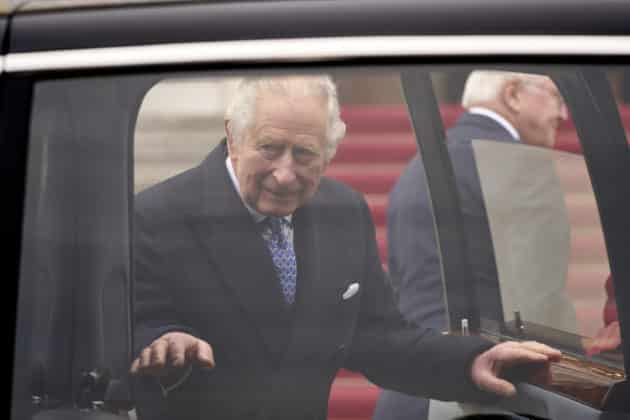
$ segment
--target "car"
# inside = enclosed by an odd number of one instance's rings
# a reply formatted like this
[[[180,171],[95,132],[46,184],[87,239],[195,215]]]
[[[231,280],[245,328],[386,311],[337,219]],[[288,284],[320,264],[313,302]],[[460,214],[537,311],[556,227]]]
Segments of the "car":
[[[537,340],[562,350],[562,361],[553,364],[552,384],[519,382],[519,396],[488,407],[432,401],[432,417],[451,419],[466,413],[495,411],[557,419],[626,418],[630,413],[626,375],[630,353],[630,289],[630,193],[630,152],[626,133],[630,128],[630,4],[611,0],[501,2],[484,0],[454,1],[295,0],[291,1],[35,0],[0,4],[0,111],[4,202],[3,234],[8,266],[5,297],[11,341],[10,412],[11,419],[96,418],[135,418],[134,393],[128,373],[134,350],[133,210],[136,193],[198,164],[223,135],[223,111],[238,80],[251,75],[330,73],[337,83],[347,134],[326,174],[365,194],[375,225],[381,261],[387,271],[387,196],[408,161],[420,150],[432,199],[449,328],[442,333],[481,335],[495,342]],[[465,76],[477,68],[546,74],[554,80],[571,114],[560,128],[556,146],[542,155],[525,147],[507,151],[479,140],[474,149],[493,235],[490,239],[499,275],[497,290],[503,315],[492,319],[483,316],[483,301],[477,298],[454,168],[444,141],[444,132],[463,110],[458,103]],[[356,372],[340,370],[333,385],[327,414],[330,420],[371,418],[380,389]],[[557,204],[568,238],[564,247],[552,247],[554,232],[542,229],[538,211],[521,212],[530,183],[524,181],[543,160],[553,170],[555,190],[547,179],[538,179],[545,188],[535,191]],[[535,294],[552,283],[557,273],[544,267],[553,261],[565,264],[557,277],[576,314],[575,325],[561,324],[553,306],[548,318],[539,317]],[[603,327],[605,306],[615,305],[619,345],[594,355],[585,350]],[[514,223],[536,234],[529,240],[539,253],[509,252],[505,230]],[[541,270],[507,274],[510,259]]]

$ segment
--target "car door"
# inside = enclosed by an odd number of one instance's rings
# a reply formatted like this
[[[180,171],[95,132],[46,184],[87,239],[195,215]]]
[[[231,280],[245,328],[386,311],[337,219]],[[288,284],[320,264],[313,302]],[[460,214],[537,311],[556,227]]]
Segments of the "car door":
[[[521,144],[507,144],[473,138],[472,147],[490,233],[489,237],[479,234],[466,219],[471,211],[462,196],[467,193],[460,183],[463,170],[454,152],[446,147],[438,104],[435,100],[429,75],[420,71],[403,74],[403,84],[424,164],[433,207],[436,234],[440,250],[445,296],[450,332],[461,333],[465,323],[474,334],[486,335],[499,342],[507,340],[536,340],[556,347],[565,352],[562,361],[553,367],[553,381],[545,386],[522,383],[516,398],[501,402],[497,407],[478,407],[431,401],[431,418],[453,418],[458,415],[505,410],[546,418],[626,418],[627,405],[619,395],[625,393],[625,341],[599,352],[589,352],[589,345],[603,325],[604,300],[595,296],[603,294],[605,280],[611,271],[613,279],[626,276],[628,222],[626,217],[628,202],[622,180],[628,175],[628,145],[618,107],[604,68],[525,66],[516,71],[547,74],[552,77],[565,99],[575,128],[572,135],[581,147],[581,153],[560,138],[553,150],[545,150]],[[496,264],[496,285],[488,287],[488,280],[478,277],[476,268],[485,240]],[[624,336],[623,292],[616,288],[621,338]],[[499,313],[488,310],[489,306],[499,307]]]
[[[132,356],[133,326],[132,213],[134,192],[196,164],[222,134],[222,110],[232,79],[253,74],[330,72],[351,87],[359,76],[365,76],[353,93],[358,97],[369,98],[368,89],[375,87],[373,74],[387,80],[379,87],[376,113],[365,112],[360,119],[366,125],[356,131],[369,140],[362,144],[380,157],[416,151],[397,139],[409,116],[424,119],[415,127],[423,149],[439,148],[428,175],[449,180],[447,157],[439,149],[440,128],[436,105],[415,107],[413,98],[433,97],[427,87],[417,96],[411,86],[404,86],[411,111],[381,105],[404,105],[394,93],[401,79],[405,85],[416,79],[407,77],[408,66],[420,64],[443,65],[471,54],[462,28],[457,28],[458,39],[432,38],[453,28],[432,14],[436,10],[449,16],[438,4],[398,2],[394,4],[301,1],[297,2],[187,3],[130,4],[120,8],[110,4],[82,5],[76,9],[37,1],[14,17],[2,78],[3,154],[7,200],[6,237],[12,246],[10,279],[19,293],[7,293],[8,307],[16,307],[15,363],[12,377],[15,419],[27,418],[86,410],[95,415],[130,415],[126,372]],[[328,174],[361,190],[367,185],[379,196],[367,198],[378,224],[377,237],[384,252],[384,198],[400,166],[366,164],[374,156],[351,167],[363,155],[351,147],[339,154],[340,166],[331,166]],[[465,250],[459,248],[457,235],[451,236],[452,246],[441,233],[441,248],[457,261],[443,260],[448,293],[458,281],[466,288]],[[357,374],[344,373],[338,382],[354,405],[372,401],[376,389]],[[473,302],[458,294],[448,298],[453,320],[469,319],[473,334],[479,332]],[[181,99],[201,92],[217,101],[210,116],[196,113],[201,105],[198,94],[192,119]],[[449,191],[433,187],[434,205],[457,218],[457,201],[448,201]],[[167,85],[167,93],[153,110],[143,115],[150,98]],[[531,393],[534,402],[559,394],[533,387]],[[494,44],[479,43],[475,55],[494,45],[504,55],[502,38]],[[494,29],[492,14],[475,12],[477,19]],[[455,17],[461,22],[469,20],[471,8],[460,10]],[[392,131],[376,132],[375,115]],[[618,267],[613,270],[616,283],[626,273]],[[459,221],[444,221],[456,234]],[[620,158],[624,153],[609,153],[603,159]],[[434,135],[423,145],[426,129]],[[366,19],[352,19],[358,9]],[[623,264],[624,255],[615,257],[616,264]],[[577,410],[590,410],[587,405],[579,404]],[[345,117],[353,118],[349,105]],[[331,20],[331,7],[338,18]],[[351,410],[346,418],[358,417]]]

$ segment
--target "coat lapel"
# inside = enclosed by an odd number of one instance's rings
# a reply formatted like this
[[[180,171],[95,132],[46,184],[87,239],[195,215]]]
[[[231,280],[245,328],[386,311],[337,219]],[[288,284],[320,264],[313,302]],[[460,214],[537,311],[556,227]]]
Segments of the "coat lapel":
[[[225,166],[226,151],[220,145],[208,158],[204,164],[206,184],[204,202],[204,217],[199,218],[194,230],[208,253],[211,265],[215,266],[220,274],[221,279],[232,292],[243,312],[258,329],[266,346],[277,361],[285,351],[290,331],[290,318],[268,250],[252,217],[244,206],[230,179]]]

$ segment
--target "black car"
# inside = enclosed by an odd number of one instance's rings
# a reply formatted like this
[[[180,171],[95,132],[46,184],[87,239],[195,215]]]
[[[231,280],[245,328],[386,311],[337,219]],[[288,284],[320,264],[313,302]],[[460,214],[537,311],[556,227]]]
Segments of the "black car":
[[[518,397],[489,408],[436,402],[435,418],[454,418],[470,411],[502,411],[553,419],[622,419],[630,415],[626,375],[630,351],[630,277],[630,151],[626,133],[630,126],[630,4],[618,1],[436,1],[306,0],[284,1],[39,0],[0,5],[0,140],[5,198],[2,237],[6,246],[8,334],[10,339],[10,414],[12,419],[131,418],[136,416],[128,371],[134,356],[133,210],[135,193],[199,163],[223,135],[223,112],[232,90],[241,78],[252,75],[328,73],[335,79],[348,132],[326,173],[365,194],[376,228],[383,266],[387,270],[387,194],[407,163],[420,149],[432,200],[450,334],[480,334],[491,340],[537,340],[562,350],[564,358],[553,366],[553,382],[547,385],[520,383]],[[544,258],[517,254],[509,256],[543,271],[503,274],[503,249],[498,235],[492,238],[499,272],[503,314],[493,318],[483,316],[485,300],[476,298],[454,171],[443,135],[461,111],[458,101],[466,75],[477,68],[548,74],[559,88],[571,116],[559,130],[557,146],[544,157],[558,176],[557,189],[544,193],[564,207],[568,236],[565,248],[546,248],[553,232],[541,232],[530,244],[545,250]],[[537,213],[520,213],[521,192],[515,184],[500,186],[511,170],[534,156],[528,150],[511,156],[515,165],[493,165],[501,151],[480,141],[477,154],[481,183],[500,197],[486,196],[489,219],[498,231],[510,221],[535,230]],[[359,374],[341,370],[333,384],[328,419],[370,418],[379,390]],[[544,270],[547,260],[564,261],[559,280],[575,312],[574,325],[560,323],[553,309],[546,320],[529,315],[536,311],[535,294],[554,281]],[[615,322],[614,345],[599,352],[589,352],[588,347],[609,322]],[[504,293],[517,284],[519,289],[509,299]]]

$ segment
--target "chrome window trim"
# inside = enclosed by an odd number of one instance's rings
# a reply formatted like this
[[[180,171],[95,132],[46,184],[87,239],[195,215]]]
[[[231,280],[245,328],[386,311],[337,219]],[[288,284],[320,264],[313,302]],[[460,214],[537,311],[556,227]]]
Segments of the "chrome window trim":
[[[575,35],[567,36],[525,35],[476,35],[472,36],[380,36],[332,37],[183,43],[136,46],[129,46],[19,53],[7,54],[3,68],[8,73],[129,67],[149,65],[194,64],[232,62],[306,62],[381,57],[430,56],[440,57],[447,56],[559,55],[614,56],[630,55],[630,36],[595,36]]]

